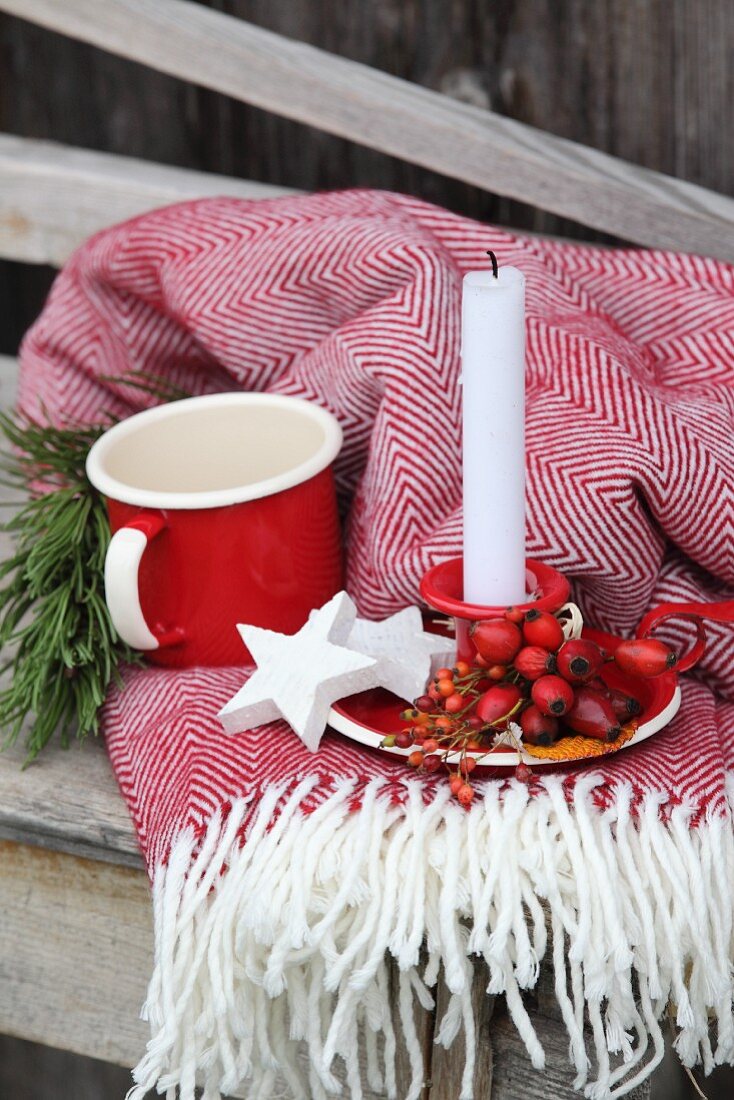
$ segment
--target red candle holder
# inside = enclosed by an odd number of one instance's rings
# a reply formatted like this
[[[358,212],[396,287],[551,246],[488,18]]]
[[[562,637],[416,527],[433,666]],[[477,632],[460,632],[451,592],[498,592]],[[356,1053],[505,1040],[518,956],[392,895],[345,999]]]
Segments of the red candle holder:
[[[437,564],[426,572],[420,584],[420,592],[423,599],[430,607],[454,619],[456,630],[456,659],[472,663],[477,651],[469,634],[471,622],[501,616],[507,606],[485,606],[468,603],[463,600],[463,558],[457,557]],[[529,559],[526,562],[526,591],[533,596],[527,602],[514,605],[523,612],[533,609],[556,612],[569,600],[570,588],[568,580],[557,570],[546,564]]]
[[[556,746],[543,750],[500,743],[489,751],[470,752],[479,768],[515,770],[519,760],[535,768],[551,768],[594,759],[638,744],[667,725],[678,711],[681,697],[676,674],[677,668],[687,668],[700,653],[704,643],[701,639],[690,655],[685,656],[677,667],[651,679],[628,675],[609,662],[601,676],[608,684],[636,698],[643,707],[634,734],[611,743],[580,737],[562,738]],[[404,723],[402,713],[412,701],[398,699],[383,689],[377,688],[340,700],[332,709],[329,721],[332,728],[362,744],[395,756],[408,756],[413,748],[388,747],[383,744],[385,738],[396,733]],[[502,616],[507,606],[485,606],[466,602],[463,598],[463,559],[458,557],[441,563],[427,570],[420,585],[421,598],[432,609],[453,619],[456,630],[456,659],[475,664],[476,649],[469,634],[473,622]],[[526,560],[526,601],[515,606],[524,613],[532,609],[556,613],[570,600],[569,581],[552,566],[532,560]],[[651,631],[658,621],[675,615],[734,622],[734,602],[715,605],[664,605],[648,615],[639,626],[638,635]],[[612,654],[623,639],[585,626],[582,635]]]

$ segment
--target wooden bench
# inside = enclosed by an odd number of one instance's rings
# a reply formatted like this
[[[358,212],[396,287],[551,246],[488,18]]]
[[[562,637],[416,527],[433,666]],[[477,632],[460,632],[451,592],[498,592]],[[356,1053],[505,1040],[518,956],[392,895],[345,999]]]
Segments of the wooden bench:
[[[24,752],[20,744],[0,755],[0,1033],[129,1067],[137,1063],[148,1037],[148,1027],[139,1018],[153,959],[152,911],[148,880],[131,821],[100,738],[63,751],[57,743],[47,748],[30,768],[23,770]],[[501,999],[486,997],[487,977],[482,966],[477,972],[474,991],[478,1048],[475,1082],[477,1100],[568,1100],[579,1095],[572,1089],[567,1037],[548,972],[542,972],[530,1012],[547,1054],[544,1073],[534,1070]],[[461,1043],[448,1052],[433,1044],[436,1023],[445,1008],[446,990],[440,986],[436,1013],[421,1013],[418,1023],[428,1069],[422,1100],[455,1100],[462,1059]],[[18,366],[14,360],[0,357],[0,409],[12,407]],[[398,1062],[398,1088],[411,1077],[408,1064]],[[631,1093],[632,1100],[648,1100],[648,1084]],[[7,535],[0,532],[0,554],[4,559],[9,548]],[[0,489],[0,503],[9,501],[8,491]],[[369,1094],[365,1100],[384,1100]]]
[[[734,258],[734,201],[638,167],[279,36],[185,0],[0,0],[0,9],[184,79],[470,183],[569,217],[636,243]],[[0,755],[0,1031],[130,1067],[138,1060],[148,1032],[138,1017],[152,963],[151,909],[147,881],[134,833],[101,743],[90,742],[65,752],[52,746],[33,767],[23,772],[20,747]],[[73,248],[92,232],[121,219],[181,199],[217,193],[260,198],[284,193],[284,189],[0,134],[0,257],[28,263],[62,264]],[[486,997],[484,974],[476,978],[479,1046],[476,1096],[498,1100],[573,1097],[566,1036],[549,982],[543,976],[531,1007],[548,1056],[544,1074],[534,1072],[501,1003]],[[424,1100],[454,1100],[462,1050],[444,1051],[433,1044],[435,1015],[426,1013],[420,1022],[428,1069]],[[0,362],[0,405],[10,406],[15,382],[15,363]],[[650,1093],[647,1084],[631,1094],[639,1100]]]

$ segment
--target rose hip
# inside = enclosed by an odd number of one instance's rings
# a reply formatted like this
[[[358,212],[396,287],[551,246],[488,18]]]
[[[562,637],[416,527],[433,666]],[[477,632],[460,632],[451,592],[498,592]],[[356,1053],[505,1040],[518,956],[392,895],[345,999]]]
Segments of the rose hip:
[[[594,643],[585,639],[572,639],[564,643],[560,648],[556,656],[556,660],[558,673],[572,684],[581,683],[593,679],[597,676],[604,664],[604,657],[599,647]]]
[[[532,704],[520,714],[519,723],[523,732],[523,739],[533,745],[548,745],[555,741],[559,732],[559,725],[557,719],[551,716],[543,714],[536,705]]]
[[[613,656],[616,665],[625,673],[642,677],[655,677],[672,668],[677,663],[677,655],[669,646],[657,639],[632,639],[621,643],[615,650]]]
[[[564,723],[575,732],[601,740],[611,742],[620,735],[620,726],[610,699],[588,687],[582,686],[576,690],[573,705],[564,717]]]
[[[478,653],[485,660],[491,664],[507,664],[511,662],[522,645],[522,635],[518,626],[506,619],[499,619],[483,620],[473,623],[470,629],[470,635]]]
[[[574,700],[574,691],[570,684],[564,679],[557,675],[545,675],[534,682],[531,691],[531,697],[533,702],[544,715],[560,717],[570,709]]]
[[[486,724],[495,724],[501,719],[506,719],[522,698],[520,690],[515,684],[494,685],[480,697],[476,709],[476,714]]]
[[[522,629],[523,638],[528,645],[537,645],[554,652],[561,646],[564,640],[563,631],[559,622],[554,616],[548,612],[532,609],[526,613]]]
[[[504,611],[504,616],[507,620],[520,625],[524,619],[524,612],[515,606],[510,606]]]
[[[543,647],[531,645],[523,647],[514,658],[514,666],[517,672],[526,679],[533,681],[539,679],[542,675],[555,671],[555,659],[553,654]]]
[[[619,721],[623,724],[640,715],[643,709],[641,703],[635,698],[617,689],[610,691],[610,701],[615,714]]]
[[[455,693],[446,698],[445,705],[446,714],[455,714],[462,710],[467,704],[465,699],[460,693]]]

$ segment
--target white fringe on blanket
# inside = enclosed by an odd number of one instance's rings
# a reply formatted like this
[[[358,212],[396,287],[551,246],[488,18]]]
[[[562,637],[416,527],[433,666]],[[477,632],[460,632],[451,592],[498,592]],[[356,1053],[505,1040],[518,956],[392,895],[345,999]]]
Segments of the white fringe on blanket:
[[[153,1036],[135,1074],[128,1100],[140,1100],[155,1086],[170,1099],[194,1100],[195,1081],[204,1086],[204,1100],[234,1093],[248,1081],[248,1096],[267,1100],[279,1073],[297,1100],[322,1100],[343,1090],[334,1072],[335,1059],[343,1059],[349,1096],[360,1099],[364,1086],[398,1100],[416,1100],[424,1080],[423,1058],[413,1018],[415,1000],[428,1009],[441,965],[451,998],[436,1040],[447,1047],[464,1027],[467,1053],[460,1098],[471,1100],[474,1032],[471,999],[473,959],[484,957],[491,975],[487,993],[503,995],[534,1067],[543,1069],[544,1053],[520,994],[536,984],[540,963],[550,955],[578,1089],[593,1100],[626,1094],[649,1075],[664,1055],[661,1019],[670,1004],[678,1027],[677,1051],[686,1066],[701,1061],[705,1070],[734,1059],[733,991],[734,843],[731,819],[718,814],[691,828],[691,808],[676,805],[665,822],[659,812],[666,796],[647,796],[637,816],[631,816],[632,788],[620,785],[613,810],[600,811],[591,799],[597,776],[577,778],[572,807],[566,802],[560,778],[544,778],[540,795],[513,781],[503,792],[492,782],[467,813],[442,787],[426,806],[420,781],[407,780],[405,804],[391,802],[393,785],[378,779],[366,787],[359,810],[349,809],[355,784],[345,780],[328,800],[306,816],[299,807],[319,780],[305,777],[295,789],[270,788],[252,815],[244,848],[237,835],[249,811],[249,799],[237,801],[225,819],[215,815],[202,842],[187,830],[176,840],[168,863],[154,874],[156,961],[145,1010]],[[397,1097],[394,1054],[400,1044],[408,1051],[413,1077],[408,1093]],[[397,1011],[403,1035],[397,1034],[385,955],[393,956],[401,973]],[[366,1050],[366,1082],[360,1080],[359,1042]],[[306,1044],[309,1070],[296,1054]]]

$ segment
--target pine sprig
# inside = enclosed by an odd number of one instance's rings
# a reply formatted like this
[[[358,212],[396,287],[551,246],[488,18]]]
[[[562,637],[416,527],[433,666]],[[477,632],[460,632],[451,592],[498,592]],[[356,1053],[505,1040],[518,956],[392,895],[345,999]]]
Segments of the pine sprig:
[[[29,498],[4,526],[15,542],[13,554],[0,567],[0,652],[12,651],[3,668],[9,680],[0,693],[0,732],[6,747],[17,740],[32,715],[24,737],[29,763],[58,731],[65,747],[74,735],[80,738],[98,732],[99,712],[110,683],[120,678],[120,664],[137,660],[137,655],[117,638],[104,599],[103,580],[104,561],[110,534],[104,503],[85,475],[87,450],[109,424],[56,427],[0,414],[0,428],[11,450],[0,463],[4,483],[25,492]]]

